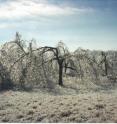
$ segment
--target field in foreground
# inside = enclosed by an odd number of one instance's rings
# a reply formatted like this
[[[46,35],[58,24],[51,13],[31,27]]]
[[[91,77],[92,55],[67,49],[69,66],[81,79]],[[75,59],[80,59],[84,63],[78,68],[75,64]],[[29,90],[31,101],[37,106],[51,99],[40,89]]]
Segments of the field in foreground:
[[[116,89],[111,89],[113,90],[108,90],[97,92],[84,92],[63,95],[63,94],[60,95],[42,91],[32,91],[28,92],[20,91],[11,91],[1,92],[0,95],[0,122],[117,122],[117,93]],[[67,90],[65,88],[61,89],[61,90]],[[67,89],[68,91],[66,92],[71,92]]]

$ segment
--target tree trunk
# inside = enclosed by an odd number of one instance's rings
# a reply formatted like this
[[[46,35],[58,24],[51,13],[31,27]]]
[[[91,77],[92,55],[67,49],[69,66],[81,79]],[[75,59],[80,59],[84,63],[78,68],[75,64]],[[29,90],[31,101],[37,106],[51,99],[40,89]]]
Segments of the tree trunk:
[[[59,85],[62,86],[63,86],[63,67],[62,63],[60,64],[59,65]]]
[[[103,58],[104,64],[105,76],[109,75],[108,74],[108,65],[107,56],[105,52],[102,52],[102,56],[105,58]]]
[[[105,74],[107,77],[108,73],[108,63],[106,57],[105,58]]]

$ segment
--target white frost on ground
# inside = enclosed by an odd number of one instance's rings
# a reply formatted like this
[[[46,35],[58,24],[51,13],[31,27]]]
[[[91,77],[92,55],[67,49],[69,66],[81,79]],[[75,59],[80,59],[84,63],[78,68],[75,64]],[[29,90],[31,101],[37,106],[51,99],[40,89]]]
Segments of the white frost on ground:
[[[60,88],[62,87],[57,86],[55,90],[37,90],[28,92],[20,91],[11,91],[1,92],[0,95],[0,122],[117,122],[117,93],[116,89],[115,89],[96,91],[89,89],[90,90],[84,89],[80,89],[82,86],[78,89],[77,90],[72,87],[72,88],[67,87]]]

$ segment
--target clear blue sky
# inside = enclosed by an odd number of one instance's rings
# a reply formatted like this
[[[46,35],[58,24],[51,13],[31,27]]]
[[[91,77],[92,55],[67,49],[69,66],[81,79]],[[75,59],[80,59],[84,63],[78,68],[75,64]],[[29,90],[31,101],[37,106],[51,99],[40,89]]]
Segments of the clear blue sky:
[[[117,50],[117,0],[0,0],[0,43],[13,39],[16,31],[20,32],[24,38],[25,39],[30,39],[34,38],[42,45],[47,45],[52,46],[56,45],[58,41],[62,40],[67,45],[70,50],[74,50],[79,47],[90,49],[110,50],[114,49]]]

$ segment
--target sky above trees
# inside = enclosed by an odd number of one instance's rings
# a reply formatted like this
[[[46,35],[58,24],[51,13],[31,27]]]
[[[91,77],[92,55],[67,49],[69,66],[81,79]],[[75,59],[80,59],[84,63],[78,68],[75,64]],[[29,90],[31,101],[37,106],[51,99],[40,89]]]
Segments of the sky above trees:
[[[100,49],[102,50],[117,49],[117,13],[116,15],[117,9],[117,0],[0,0],[0,43],[2,43],[6,41],[9,41],[13,39],[16,31],[20,32],[23,35],[24,39],[28,39],[35,38],[38,42],[39,44],[53,46],[57,44],[57,42],[61,40],[66,43],[66,45],[71,49],[69,50],[74,50],[79,47],[90,49]]]

